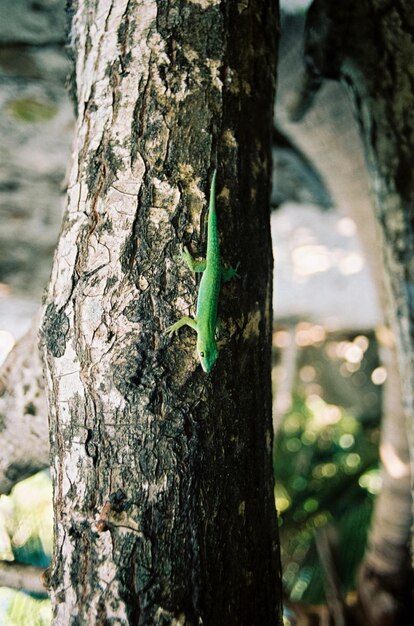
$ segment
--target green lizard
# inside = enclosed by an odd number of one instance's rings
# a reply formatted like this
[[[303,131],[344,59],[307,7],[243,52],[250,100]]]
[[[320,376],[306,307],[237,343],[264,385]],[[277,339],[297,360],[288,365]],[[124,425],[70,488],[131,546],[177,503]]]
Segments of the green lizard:
[[[195,261],[186,247],[182,250],[182,257],[193,272],[203,272],[199,288],[196,313],[196,319],[185,316],[167,329],[167,333],[172,334],[184,325],[188,325],[197,332],[197,352],[202,367],[205,372],[209,373],[218,357],[218,350],[215,337],[216,333],[218,302],[221,281],[227,281],[236,276],[238,277],[237,270],[231,267],[226,269],[221,266],[215,202],[216,171],[214,171],[211,184],[208,219],[207,236],[207,252],[205,260]]]

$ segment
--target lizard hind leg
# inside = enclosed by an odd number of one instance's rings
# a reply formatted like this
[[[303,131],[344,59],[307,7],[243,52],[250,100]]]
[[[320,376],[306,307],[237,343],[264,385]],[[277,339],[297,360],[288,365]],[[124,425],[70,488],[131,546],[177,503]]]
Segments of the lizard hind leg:
[[[170,335],[174,334],[177,331],[183,326],[187,325],[197,331],[197,324],[196,320],[187,316],[184,316],[179,320],[172,325],[167,328],[165,332]]]

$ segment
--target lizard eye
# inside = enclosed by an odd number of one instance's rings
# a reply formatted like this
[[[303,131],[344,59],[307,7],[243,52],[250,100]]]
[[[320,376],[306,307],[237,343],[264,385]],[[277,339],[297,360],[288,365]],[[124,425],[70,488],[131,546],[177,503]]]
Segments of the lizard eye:
[[[200,352],[200,357],[204,358],[205,355],[204,352]]]

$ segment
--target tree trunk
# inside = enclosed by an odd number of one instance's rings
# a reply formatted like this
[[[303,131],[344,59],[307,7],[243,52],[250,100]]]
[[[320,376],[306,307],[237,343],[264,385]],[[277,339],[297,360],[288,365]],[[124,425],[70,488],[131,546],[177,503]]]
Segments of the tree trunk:
[[[403,0],[397,3],[387,3],[382,0],[344,0],[334,5],[327,0],[315,0],[308,14],[305,53],[308,59],[307,88],[301,103],[308,107],[324,78],[340,79],[350,91],[363,140],[375,198],[375,211],[389,305],[388,315],[396,337],[398,362],[403,386],[403,400],[407,422],[411,464],[414,457],[414,303],[413,299],[414,269],[413,261],[414,245],[413,213],[414,193],[412,166],[414,159],[414,100],[412,59],[414,54],[414,21],[411,2]],[[399,434],[404,421],[397,410],[393,424],[387,420],[381,452],[384,463],[385,488],[376,508],[365,565],[360,584],[360,602],[369,623],[403,623],[404,617],[398,612],[408,606],[410,600],[404,596],[406,581],[404,574],[404,539],[409,528],[410,517],[404,492],[408,487],[408,461],[404,452],[405,437]],[[396,598],[393,605],[387,599],[383,589]],[[372,594],[375,590],[379,602],[372,604]],[[414,555],[414,536],[411,532],[411,548]],[[372,578],[370,566],[380,575]],[[396,577],[395,566],[402,568]],[[380,580],[383,572],[390,575]]]
[[[270,148],[277,37],[276,7],[264,0],[220,3],[213,0],[169,3],[165,0],[79,0],[75,7],[71,37],[76,54],[73,90],[79,108],[74,163],[70,179],[67,209],[44,312],[42,337],[49,396],[55,515],[55,546],[50,582],[55,624],[99,624],[272,625],[279,622],[281,599],[276,519],[273,498],[270,363],[272,266],[269,217]],[[180,244],[188,244],[193,252],[203,252],[206,202],[213,167],[218,166],[217,206],[223,260],[234,263],[241,259],[240,279],[222,287],[219,310],[223,326],[219,358],[210,376],[203,373],[194,354],[195,334],[188,328],[172,339],[165,336],[165,328],[184,314],[194,315],[197,282],[177,258]]]
[[[365,254],[374,279],[384,316],[389,308],[389,295],[384,288],[386,266],[382,257],[377,225],[375,221],[374,200],[369,188],[369,174],[363,154],[363,147],[357,124],[352,113],[352,105],[343,86],[336,81],[326,81],[316,96],[305,89],[321,85],[321,77],[315,82],[314,70],[319,68],[317,55],[325,48],[323,24],[329,19],[322,14],[316,21],[311,12],[305,47],[308,58],[308,70],[303,77],[303,18],[285,18],[280,51],[278,101],[275,116],[279,127],[302,150],[321,174],[337,207],[350,215],[356,223]],[[369,543],[364,561],[369,569],[382,576],[402,578],[406,574],[407,560],[407,545],[411,524],[410,468],[408,456],[407,430],[401,391],[401,376],[398,368],[395,343],[391,332],[382,326],[378,333],[381,360],[389,373],[384,388],[381,449],[383,488],[376,502],[376,508],[371,525]],[[291,116],[296,110],[302,113],[300,120],[292,121]],[[373,604],[370,599],[371,607],[378,608],[379,603]],[[313,108],[305,111],[304,103]]]
[[[414,53],[414,20],[411,1],[403,0],[397,4],[376,0],[344,0],[334,6],[326,0],[316,0],[309,13],[307,51],[314,65],[313,80],[318,81],[318,74],[330,78],[339,78],[347,85],[353,99],[362,134],[376,198],[376,213],[386,270],[386,280],[392,305],[390,313],[398,344],[399,361],[403,379],[405,405],[409,421],[410,442],[413,447],[414,383],[414,308],[413,303],[414,266],[412,261],[414,252],[414,231],[413,227],[414,187],[412,173],[412,164],[414,160],[414,100],[412,60]]]

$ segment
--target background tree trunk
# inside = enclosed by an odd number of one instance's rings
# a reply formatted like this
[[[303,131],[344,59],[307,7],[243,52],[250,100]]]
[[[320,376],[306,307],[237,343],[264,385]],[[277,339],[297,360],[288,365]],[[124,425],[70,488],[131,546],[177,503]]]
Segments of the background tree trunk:
[[[278,100],[276,110],[276,120],[279,128],[302,150],[322,175],[336,206],[351,216],[357,225],[358,232],[377,290],[384,318],[390,307],[389,293],[384,288],[385,275],[389,269],[383,257],[375,217],[374,194],[370,192],[370,179],[358,126],[352,112],[352,104],[343,85],[333,80],[324,81],[316,96],[311,90],[321,86],[323,75],[319,54],[325,49],[326,23],[334,23],[324,12],[325,7],[314,5],[310,14],[305,45],[308,69],[303,73],[303,35],[304,17],[285,16],[280,52]],[[377,334],[381,349],[380,357],[388,372],[384,395],[381,455],[383,463],[383,488],[378,499],[372,525],[369,544],[365,560],[378,574],[395,577],[405,571],[407,564],[407,545],[411,524],[410,468],[408,456],[407,429],[401,389],[401,376],[398,368],[394,335],[382,326]],[[350,23],[350,27],[359,28],[358,24]],[[315,79],[315,70],[322,72]],[[334,53],[330,50],[328,58]]]
[[[270,148],[276,59],[276,7],[265,0],[241,3],[112,0],[78,1],[71,34],[76,60],[73,89],[79,107],[74,164],[70,178],[67,210],[43,317],[42,338],[49,392],[55,511],[55,546],[50,581],[55,620],[59,624],[138,624],[273,625],[280,619],[281,594],[271,458],[272,445],[270,372],[271,306],[271,251],[269,217]],[[195,334],[184,329],[177,339],[165,338],[165,327],[183,314],[194,313],[196,286],[194,278],[175,258],[182,242],[201,253],[210,175],[218,164],[218,214],[223,260],[234,263],[241,259],[241,279],[223,287],[219,308],[223,326],[220,356],[211,375],[204,375],[194,354]]]
[[[38,348],[38,339],[39,319],[36,319],[28,332],[16,345],[1,369],[0,376],[0,423],[2,442],[0,453],[0,493],[8,494],[17,482],[49,466],[49,443],[47,419],[47,410],[42,365]]]
[[[414,251],[413,221],[414,189],[412,174],[412,164],[414,160],[414,100],[412,60],[414,52],[414,21],[411,2],[403,0],[396,5],[385,3],[381,0],[358,2],[351,0],[344,0],[334,7],[324,0],[315,0],[308,15],[308,33],[306,52],[313,65],[311,74],[317,85],[320,76],[341,79],[347,86],[353,99],[362,135],[376,199],[376,215],[386,271],[385,276],[391,303],[390,316],[397,338],[400,367],[403,380],[405,405],[409,421],[409,432],[412,448],[413,444],[414,386],[414,308],[413,295],[414,273],[413,259]]]
[[[408,430],[408,439],[412,466],[414,439],[414,303],[413,299],[414,269],[413,263],[414,243],[413,217],[414,197],[412,166],[414,159],[414,92],[413,87],[414,21],[411,3],[407,0],[392,4],[377,0],[360,2],[345,0],[334,5],[325,0],[315,0],[308,14],[305,52],[308,62],[307,87],[301,102],[307,106],[313,99],[324,78],[340,79],[349,89],[361,131],[375,198],[375,211],[389,306],[388,315],[397,340],[397,355],[403,390],[402,394]],[[398,424],[403,425],[402,415],[398,411],[394,416],[395,424],[387,423],[381,452],[387,478],[384,492],[377,504],[366,562],[367,573],[362,572],[361,605],[372,623],[391,619],[392,613],[400,624],[403,616],[396,617],[400,608],[407,608],[409,600],[403,596],[406,579],[404,575],[404,539],[408,534],[411,517],[405,503],[404,488],[408,489],[409,473],[404,469],[397,477],[398,467],[407,468],[408,460],[404,449],[405,437],[398,434]],[[379,592],[387,583],[394,596],[400,596],[401,604],[385,602]],[[371,579],[370,566],[379,573],[392,574],[383,584]],[[380,600],[373,604],[371,595],[375,592]],[[390,451],[397,454],[394,461]],[[392,446],[387,451],[386,442]],[[411,548],[414,543],[411,532]]]

